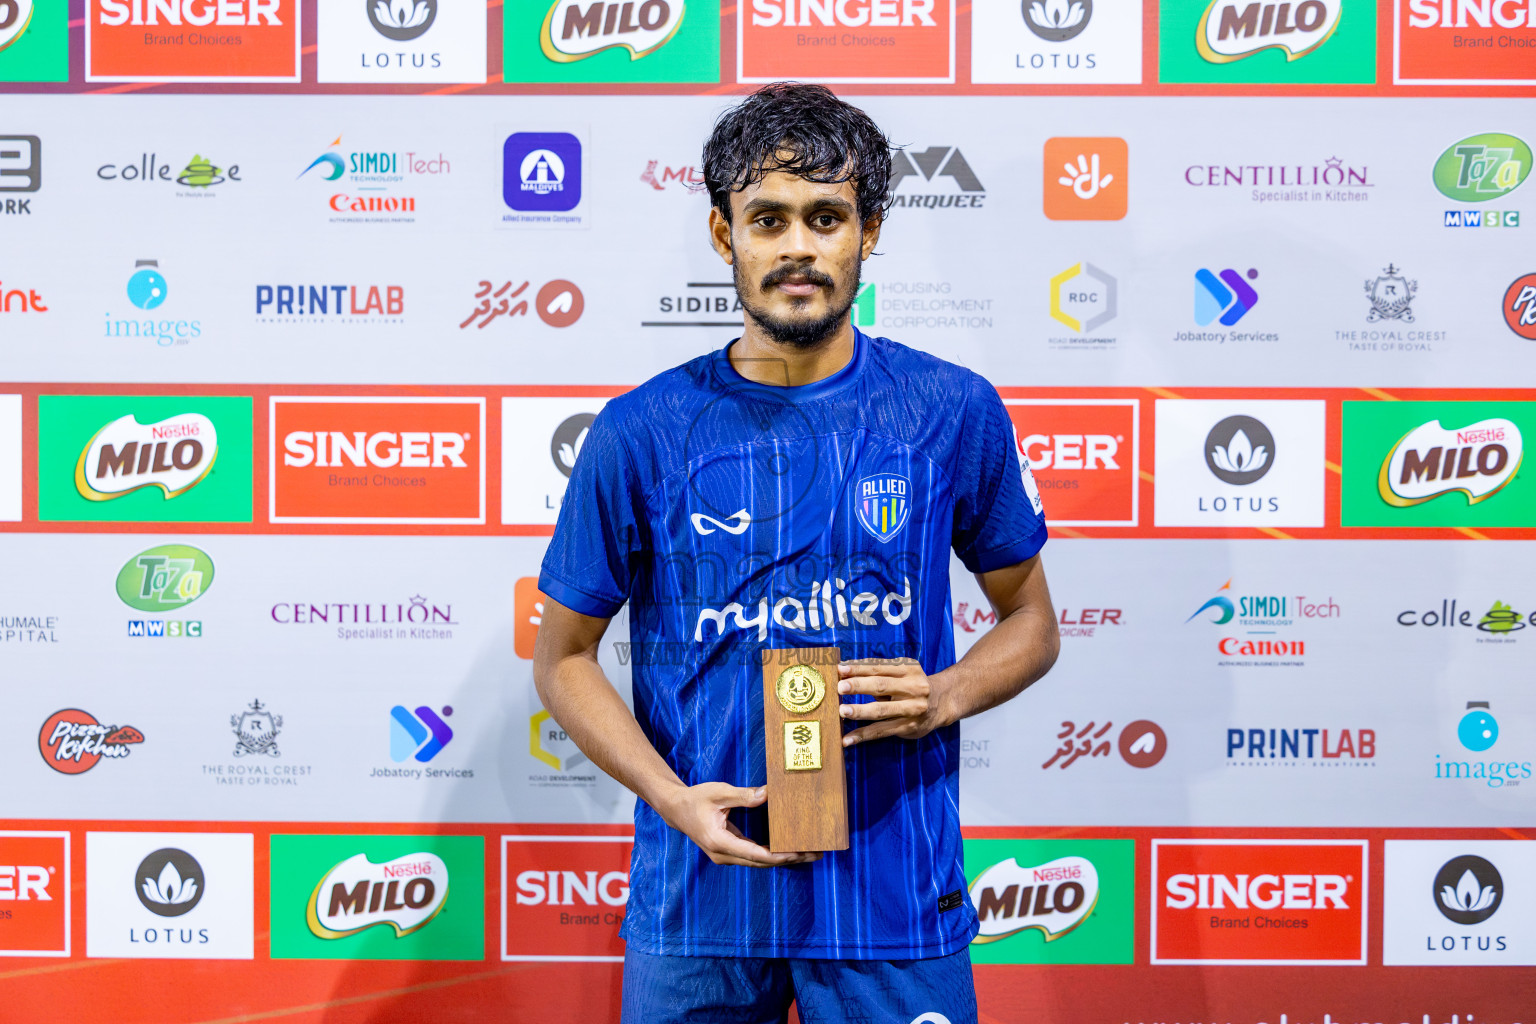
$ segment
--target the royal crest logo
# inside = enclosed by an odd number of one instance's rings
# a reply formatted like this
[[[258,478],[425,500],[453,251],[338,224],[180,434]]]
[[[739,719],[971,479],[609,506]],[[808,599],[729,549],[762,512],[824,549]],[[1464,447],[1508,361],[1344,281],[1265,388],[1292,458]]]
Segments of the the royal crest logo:
[[[1517,424],[1506,418],[1488,418],[1455,430],[1443,427],[1438,419],[1424,423],[1405,434],[1389,451],[1379,470],[1377,488],[1381,499],[1396,508],[1421,504],[1442,495],[1460,491],[1471,505],[1487,500],[1511,482],[1519,469],[1523,454],[1522,436]]]
[[[855,493],[855,510],[859,522],[869,534],[882,544],[889,542],[906,525],[911,509],[911,485],[906,477],[894,474],[878,474],[858,480]]]
[[[1395,265],[1389,264],[1380,276],[1365,282],[1365,292],[1371,304],[1371,308],[1367,315],[1367,322],[1374,323],[1385,320],[1397,320],[1407,323],[1413,323],[1415,319],[1410,305],[1417,291],[1417,281],[1406,279]]]
[[[230,723],[237,742],[233,752],[235,757],[252,756],[280,757],[280,752],[276,740],[283,723],[283,716],[273,714],[258,700],[253,700],[247,709],[236,715],[231,716]]]
[[[377,864],[361,853],[345,859],[324,874],[309,898],[306,916],[310,933],[321,939],[339,939],[381,924],[392,928],[397,939],[423,929],[444,909],[449,887],[449,871],[443,859],[432,852],[416,852]]]
[[[1092,861],[1080,856],[1066,856],[1032,867],[1022,867],[1014,857],[997,863],[982,872],[971,885],[970,894],[980,921],[980,930],[975,943],[994,942],[1027,929],[1039,930],[1046,942],[1054,941],[1074,930],[1092,913],[1099,896],[1099,874]]]
[[[1298,3],[1258,2],[1254,0],[1212,0],[1196,27],[1196,45],[1200,56],[1210,63],[1228,63],[1244,59],[1268,49],[1281,50],[1289,63],[1312,53],[1331,37],[1338,25],[1342,11],[1342,0],[1302,0]]]
[[[114,419],[90,438],[79,456],[74,476],[77,492],[89,501],[108,501],[147,487],[159,487],[168,500],[186,492],[207,477],[217,457],[217,436],[212,420],[199,413],[184,413],[151,424],[141,424],[133,414]]]
[[[554,0],[544,20],[540,33],[540,44],[544,55],[553,61],[564,63],[578,61],[609,49],[626,49],[631,60],[637,60],[654,52],[671,40],[681,26],[685,15],[685,0],[627,0],[623,2],[585,2],[581,0]]]

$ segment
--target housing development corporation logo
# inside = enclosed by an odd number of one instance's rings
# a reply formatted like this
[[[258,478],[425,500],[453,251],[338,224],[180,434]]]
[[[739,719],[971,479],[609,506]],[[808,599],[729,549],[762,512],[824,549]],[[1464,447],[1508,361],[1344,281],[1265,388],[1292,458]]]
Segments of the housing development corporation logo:
[[[1520,186],[1531,175],[1533,159],[1531,148],[1521,138],[1501,133],[1489,133],[1469,137],[1452,144],[1441,155],[1433,166],[1432,175],[1436,189],[1452,201],[1466,203],[1482,203],[1503,198]],[[1505,209],[1494,210],[1482,209],[1460,210],[1445,210],[1443,222],[1446,227],[1495,227],[1516,228],[1520,227],[1520,211]]]
[[[1536,51],[1536,7],[1528,0],[1504,0],[1490,3],[1481,0],[1393,0],[1395,18],[1393,79],[1396,84],[1465,86],[1536,85],[1536,66],[1531,58]]]
[[[47,718],[40,729],[38,742],[40,754],[47,765],[61,774],[76,775],[89,771],[103,759],[116,760],[128,757],[132,747],[145,741],[145,735],[131,725],[102,725],[91,713],[78,709],[70,708],[57,711]]]
[[[1536,869],[1536,850],[1527,849],[1528,844],[1503,840],[1388,840],[1385,844],[1385,879],[1383,961],[1386,965],[1536,966],[1536,939],[1528,925],[1536,897],[1525,882]]]
[[[991,839],[965,841],[966,864],[981,866],[972,877],[967,890],[981,925],[969,955],[979,963],[1131,963],[1134,874],[1133,843],[1123,840],[1049,840]]]
[[[299,81],[300,0],[224,0],[212,5],[198,0],[86,0],[86,81],[261,82],[295,82]]]
[[[1159,76],[1162,82],[1251,83],[1374,83],[1376,4],[1361,0],[1160,0]]]
[[[472,5],[446,0],[336,0],[318,5],[318,36],[317,81],[324,83],[484,83],[486,73],[486,20],[483,11],[474,10]]]
[[[0,930],[0,956],[67,957],[70,953],[71,867],[70,832],[0,831],[0,896],[5,902],[4,926]]]
[[[1125,217],[1128,207],[1128,146],[1124,139],[1116,137],[1078,138],[1059,137],[1046,140],[1044,148],[1044,214],[1051,220],[1118,220]]]

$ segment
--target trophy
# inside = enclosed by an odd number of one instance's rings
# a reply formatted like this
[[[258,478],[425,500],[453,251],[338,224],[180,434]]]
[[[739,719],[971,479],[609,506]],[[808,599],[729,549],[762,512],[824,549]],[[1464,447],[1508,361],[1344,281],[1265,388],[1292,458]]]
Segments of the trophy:
[[[849,845],[846,778],[844,766],[837,667],[842,657],[836,646],[763,650],[764,717],[770,852],[815,852],[847,849]]]

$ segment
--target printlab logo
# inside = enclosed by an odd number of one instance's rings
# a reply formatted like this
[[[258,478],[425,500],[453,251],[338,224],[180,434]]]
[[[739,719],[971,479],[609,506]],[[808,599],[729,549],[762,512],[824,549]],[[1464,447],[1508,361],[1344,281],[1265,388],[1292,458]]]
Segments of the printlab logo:
[[[1504,890],[1503,879],[1495,866],[1484,858],[1474,855],[1461,855],[1445,863],[1436,874],[1433,884],[1436,907],[1445,918],[1461,925],[1480,924],[1495,915],[1503,900]]]
[[[1124,139],[1116,137],[1081,138],[1058,137],[1047,140],[1044,147],[1044,214],[1051,220],[1118,220],[1125,217],[1128,206],[1128,147]]]
[[[179,917],[193,910],[203,898],[206,882],[202,866],[189,854],[182,849],[164,848],[149,854],[139,865],[135,875],[135,892],[141,904],[155,915],[170,918]]]
[[[1112,749],[1117,749],[1123,761],[1134,768],[1145,769],[1157,765],[1166,754],[1168,743],[1166,732],[1157,724],[1149,720],[1136,720],[1122,728],[1116,739],[1108,738],[1115,723],[1107,722],[1101,726],[1094,720],[1079,728],[1074,721],[1063,721],[1056,737],[1062,744],[1040,768],[1047,769],[1055,765],[1064,770],[1083,758],[1108,757]]]
[[[131,753],[131,745],[145,742],[144,734],[132,726],[103,725],[89,712],[71,708],[55,712],[44,722],[39,734],[39,752],[47,765],[62,774],[77,775],[90,770],[102,759],[123,759]]]
[[[277,743],[277,737],[283,725],[283,716],[273,714],[258,699],[252,701],[248,708],[230,717],[230,724],[236,743],[233,752],[234,757],[263,756],[275,758],[281,756]]]
[[[432,761],[454,737],[453,731],[444,719],[453,715],[452,706],[446,706],[441,709],[441,716],[429,706],[418,706],[413,712],[401,705],[396,705],[390,711],[390,758],[397,764],[413,759],[423,764]]]
[[[1504,296],[1501,309],[1505,322],[1514,333],[1527,340],[1536,340],[1536,273],[1522,275],[1511,283]]]
[[[1531,147],[1517,136],[1499,133],[1487,133],[1466,138],[1449,146],[1436,161],[1432,173],[1435,187],[1450,200],[1465,203],[1481,203],[1503,198],[1520,186],[1531,175],[1533,158]],[[1443,222],[1445,227],[1495,227],[1516,228],[1520,227],[1520,210],[1445,210]]]
[[[550,453],[554,466],[568,479],[572,474],[591,427],[596,418],[596,414],[583,412],[568,417],[559,424],[551,436]]]
[[[1415,318],[1410,305],[1417,292],[1417,280],[1407,280],[1395,265],[1389,264],[1377,278],[1365,281],[1365,293],[1371,306],[1366,318],[1369,324],[1385,320],[1401,321],[1405,323],[1413,323]]]
[[[379,34],[393,41],[403,42],[417,39],[431,28],[437,16],[438,0],[364,0],[370,23]]]
[[[1302,764],[1359,767],[1374,767],[1377,735],[1375,729],[1281,728],[1227,728],[1226,733],[1226,759],[1229,766],[1293,766]]]
[[[399,325],[404,323],[404,287],[399,285],[297,284],[255,285],[256,323],[325,325],[341,323],[379,325]]]
[[[936,208],[979,208],[983,206],[987,191],[958,147],[936,146],[920,151],[897,150],[893,155],[893,170],[891,184],[894,206]],[[947,188],[921,192],[902,192],[902,186],[909,179],[939,186],[939,179],[948,179]]]
[[[39,191],[41,184],[42,162],[40,137],[31,135],[0,135],[0,193],[27,193]],[[0,202],[0,213],[7,215],[31,215],[31,199],[3,198]]]
[[[1194,304],[1194,317],[1198,325],[1206,326],[1217,320],[1224,326],[1234,326],[1258,303],[1258,293],[1248,282],[1258,278],[1258,270],[1249,268],[1244,275],[1229,267],[1215,274],[1210,269],[1202,268],[1195,273]]]
[[[483,329],[499,317],[515,318],[527,316],[531,299],[534,311],[545,324],[555,328],[569,327],[579,319],[584,311],[584,296],[579,286],[569,280],[555,279],[546,283],[532,296],[526,294],[531,286],[530,280],[519,283],[506,279],[498,288],[492,280],[479,280],[474,298],[478,304],[460,324],[460,329],[467,329],[472,323],[478,329]]]
[[[1256,482],[1264,477],[1272,467],[1276,449],[1273,435],[1263,422],[1251,416],[1237,415],[1224,418],[1212,427],[1205,440],[1204,451],[1207,466],[1211,473],[1223,482],[1237,486],[1245,486]]]

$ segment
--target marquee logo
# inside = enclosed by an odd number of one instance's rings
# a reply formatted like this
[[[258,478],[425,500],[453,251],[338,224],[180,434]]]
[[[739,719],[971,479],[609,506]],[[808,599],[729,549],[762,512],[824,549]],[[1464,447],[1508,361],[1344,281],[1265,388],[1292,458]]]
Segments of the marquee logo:
[[[1523,140],[1509,134],[1491,133],[1469,137],[1449,146],[1436,161],[1432,173],[1435,186],[1442,194],[1455,201],[1476,203],[1501,198],[1520,186],[1532,171],[1532,150]]]
[[[1327,42],[1337,28],[1344,0],[1301,0],[1295,3],[1266,3],[1247,0],[1212,0],[1201,21],[1196,40],[1197,50],[1204,59],[1213,63],[1226,63],[1250,57],[1267,49],[1280,50],[1289,62],[1302,58]]]
[[[184,545],[165,545],[149,549],[130,559],[121,569],[116,579],[116,590],[121,600],[131,607],[141,611],[163,612],[181,608],[197,600],[213,582],[214,566],[208,555],[199,549]]]
[[[763,82],[790,79],[842,82],[952,82],[954,78],[954,0],[841,0],[824,3],[819,0],[752,0],[738,21],[738,81]]]
[[[670,41],[683,24],[687,0],[627,0],[606,3],[602,0],[555,0],[545,17],[540,34],[540,42],[544,55],[551,60],[564,63],[582,60],[609,49],[626,49],[630,60],[637,60],[652,53]]]
[[[375,926],[388,925],[399,938],[424,928],[442,911],[449,893],[449,869],[437,854],[417,851],[377,865],[364,854],[357,854],[336,865],[320,879],[306,908],[306,920],[311,933],[322,939],[339,939]]]
[[[554,836],[505,836],[501,837],[502,898],[502,961],[543,961],[557,955],[561,960],[622,962],[624,945],[618,935],[630,892],[629,877],[633,838],[593,830],[587,834]]]
[[[86,79],[90,81],[259,82],[299,81],[300,1],[291,0],[88,0],[86,7]]]
[[[934,146],[921,151],[898,150],[893,155],[893,169],[890,187],[893,194],[892,205],[900,207],[952,208],[976,208],[982,206],[986,197],[985,188],[958,147]],[[940,179],[947,179],[948,189],[930,193],[910,193],[901,191],[900,186],[909,179],[938,185]]]
[[[1026,929],[1037,929],[1048,943],[1060,938],[1075,930],[1092,912],[1098,900],[1099,890],[1098,872],[1092,862],[1080,856],[1066,856],[1026,869],[1011,858],[988,867],[972,882],[969,891],[981,924],[975,943],[995,942]]]
[[[145,741],[144,734],[132,726],[101,725],[89,712],[72,708],[58,711],[45,720],[39,734],[39,751],[45,763],[61,774],[77,775],[90,770],[102,759],[123,759],[131,753],[131,746]]]
[[[212,469],[218,452],[217,432],[211,419],[199,413],[187,413],[142,425],[132,413],[108,423],[91,438],[82,451],[75,468],[75,486],[80,495],[90,501],[110,501],[142,488],[159,487],[166,499],[173,499],[200,483]]]
[[[0,956],[67,957],[70,953],[71,879],[70,832],[0,831],[0,907],[6,908],[0,929]]]
[[[1520,429],[1508,418],[1488,418],[1454,430],[1444,428],[1438,419],[1419,425],[1401,438],[1382,461],[1377,487],[1382,500],[1393,507],[1408,507],[1426,502],[1442,495],[1459,492],[1465,495],[1468,504],[1476,504],[1494,496],[1514,479],[1523,458],[1523,443]]]

